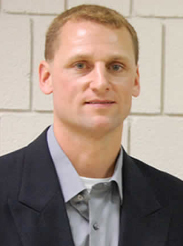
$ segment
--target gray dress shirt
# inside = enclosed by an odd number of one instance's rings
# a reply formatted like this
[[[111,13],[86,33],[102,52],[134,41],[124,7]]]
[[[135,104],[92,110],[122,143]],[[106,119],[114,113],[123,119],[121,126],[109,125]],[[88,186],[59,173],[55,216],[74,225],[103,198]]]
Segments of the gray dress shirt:
[[[54,135],[53,126],[48,129],[47,135],[47,139],[49,150],[55,166],[56,170],[63,194],[70,225],[75,246],[118,246],[120,215],[120,208],[122,204],[122,171],[121,173],[122,165],[122,149],[121,149],[116,162],[114,173],[109,182],[99,183],[93,186],[90,193],[86,188],[83,182],[70,161],[59,145]]]

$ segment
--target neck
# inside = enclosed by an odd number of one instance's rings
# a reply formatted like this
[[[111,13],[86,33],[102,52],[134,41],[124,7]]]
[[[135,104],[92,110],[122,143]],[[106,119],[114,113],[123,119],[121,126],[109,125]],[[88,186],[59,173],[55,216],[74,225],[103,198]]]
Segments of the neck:
[[[73,165],[80,176],[92,178],[102,178],[111,177],[114,171],[115,163],[118,154],[121,146],[122,126],[119,127],[112,131],[95,138],[93,134],[89,135],[78,133],[78,131],[72,131],[61,125],[54,124],[54,133],[57,140],[59,144]]]

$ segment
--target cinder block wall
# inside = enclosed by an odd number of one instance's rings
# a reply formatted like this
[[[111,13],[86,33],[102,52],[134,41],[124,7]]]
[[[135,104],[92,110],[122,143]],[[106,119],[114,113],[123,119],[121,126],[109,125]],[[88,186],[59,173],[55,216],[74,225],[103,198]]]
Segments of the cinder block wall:
[[[38,65],[40,60],[43,59],[45,30],[52,19],[60,12],[75,5],[86,3],[91,3],[104,5],[116,9],[126,16],[136,29],[139,35],[140,43],[140,56],[141,94],[139,98],[133,100],[132,113],[125,122],[123,138],[123,144],[128,153],[147,162],[151,165],[171,173],[183,179],[183,0],[99,0],[15,0],[0,0],[0,6],[0,117],[0,153],[1,155],[21,147],[27,144],[33,139],[47,126],[52,123],[52,100],[51,96],[45,96],[40,92],[38,84]]]

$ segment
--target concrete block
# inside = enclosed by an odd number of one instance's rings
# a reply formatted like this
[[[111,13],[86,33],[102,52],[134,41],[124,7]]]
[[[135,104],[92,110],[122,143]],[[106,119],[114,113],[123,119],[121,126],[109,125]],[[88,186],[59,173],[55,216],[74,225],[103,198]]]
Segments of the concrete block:
[[[131,125],[131,138],[130,143],[131,155],[159,169],[170,173],[183,179],[183,167],[182,163],[183,157],[183,153],[182,149],[183,143],[183,117],[134,117]]]
[[[122,142],[121,143],[123,147],[125,150],[126,151],[128,151],[128,146],[129,142],[128,144],[129,130],[129,122],[130,124],[128,117],[124,122],[123,127],[122,138]]]
[[[45,114],[18,113],[14,114],[10,114],[2,115],[0,119],[0,155],[2,155],[15,150],[22,147],[26,146],[28,144],[40,134],[45,128],[51,124],[52,124],[52,114]]]
[[[161,24],[158,20],[138,19],[131,19],[130,21],[136,30],[139,38],[140,53],[139,66],[140,76],[141,92],[139,97],[133,100],[132,113],[159,113],[161,108],[161,103],[160,99],[161,91],[161,72],[162,52],[161,48],[162,44],[162,28]]]
[[[30,84],[30,23],[29,18],[22,16],[6,16],[2,15],[0,18],[0,28],[1,32],[0,41],[0,57],[1,61],[0,72],[0,109],[29,109],[30,94],[29,96]]]
[[[41,60],[44,60],[44,54],[45,40],[45,36],[47,29],[54,17],[47,17],[44,16],[40,17],[34,17],[33,22],[33,34],[34,32],[33,53],[33,109],[36,110],[52,110],[53,106],[52,105],[52,95],[44,95],[40,89],[39,86],[39,81],[38,70],[39,64]]]
[[[164,109],[165,113],[172,114],[183,114],[183,30],[183,20],[170,20],[172,21],[167,21],[165,25],[166,30],[165,31],[166,35],[165,44],[166,44],[165,48],[166,52],[165,57],[165,97],[164,95],[165,104]]]
[[[108,0],[99,0],[101,1],[95,0],[67,0],[67,7],[70,8],[78,5],[85,4],[93,4],[105,6],[116,10],[123,14],[123,15],[128,16],[130,13],[130,0],[112,0],[114,1]]]
[[[23,13],[37,13],[35,14],[46,13],[51,14],[55,13],[59,13],[63,11],[64,11],[64,0],[54,0],[50,2],[50,0],[12,0],[2,0],[2,6],[3,10],[8,12]]]
[[[183,1],[181,0],[160,0],[162,1],[156,0],[134,0],[134,4],[133,9],[134,14],[142,16],[146,16],[169,17],[179,17],[183,16]]]

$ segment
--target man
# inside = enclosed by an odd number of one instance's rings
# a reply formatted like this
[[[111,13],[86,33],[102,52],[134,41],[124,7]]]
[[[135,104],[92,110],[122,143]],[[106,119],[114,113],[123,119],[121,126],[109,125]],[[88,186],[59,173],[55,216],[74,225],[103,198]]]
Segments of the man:
[[[115,11],[106,8],[93,5],[83,5],[71,9],[58,16],[49,27],[46,37],[45,60],[41,62],[39,67],[40,87],[45,94],[53,93],[54,115],[54,124],[44,131],[36,140],[26,147],[0,158],[0,245],[9,246],[109,246],[183,246],[183,183],[178,179],[157,170],[127,155],[121,147],[121,138],[124,120],[128,115],[130,111],[132,96],[137,97],[140,90],[138,60],[138,39],[135,31],[125,18]]]

